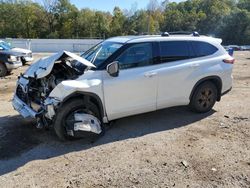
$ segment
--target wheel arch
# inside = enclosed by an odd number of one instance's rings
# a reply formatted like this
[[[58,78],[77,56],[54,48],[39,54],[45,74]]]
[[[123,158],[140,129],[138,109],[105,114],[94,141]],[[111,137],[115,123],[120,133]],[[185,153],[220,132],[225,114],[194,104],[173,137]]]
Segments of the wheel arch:
[[[67,102],[73,100],[77,98],[82,98],[83,100],[83,101],[87,102],[89,101],[95,104],[98,108],[101,115],[101,119],[102,118],[106,116],[105,114],[104,107],[102,101],[99,96],[94,93],[80,91],[76,91],[65,98],[64,99],[61,103],[60,106],[61,106]]]
[[[191,92],[189,99],[191,100],[195,91],[198,86],[207,81],[210,81],[215,84],[216,87],[218,92],[217,101],[220,101],[221,97],[222,87],[222,81],[220,77],[218,76],[207,76],[209,77],[205,77],[199,80],[194,86]]]

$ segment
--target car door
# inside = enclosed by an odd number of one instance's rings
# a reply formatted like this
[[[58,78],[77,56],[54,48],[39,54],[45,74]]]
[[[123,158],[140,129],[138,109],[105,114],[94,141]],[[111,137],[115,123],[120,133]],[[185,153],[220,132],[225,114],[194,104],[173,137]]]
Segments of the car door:
[[[156,110],[156,103],[157,81],[157,73],[152,69],[153,63],[153,52],[152,43],[141,43],[137,44],[133,44],[129,47],[124,50],[115,60],[119,62],[119,67],[120,69],[118,77],[111,77],[105,70],[104,73],[103,79],[104,91],[104,97],[106,110],[109,120],[115,119],[127,116],[146,112]]]
[[[159,43],[160,47],[161,64],[157,70],[159,79],[158,84],[157,109],[159,109],[174,106],[183,105],[187,105],[189,102],[189,98],[193,85],[194,79],[194,75],[196,71],[199,67],[199,63],[193,62],[192,60],[191,47],[188,41],[164,41]]]

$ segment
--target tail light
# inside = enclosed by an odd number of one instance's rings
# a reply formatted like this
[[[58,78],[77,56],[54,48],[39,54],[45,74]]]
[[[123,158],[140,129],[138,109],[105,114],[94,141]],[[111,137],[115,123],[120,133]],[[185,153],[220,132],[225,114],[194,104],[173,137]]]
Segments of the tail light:
[[[223,62],[229,64],[234,64],[235,60],[233,57],[229,57],[231,58],[223,59]]]

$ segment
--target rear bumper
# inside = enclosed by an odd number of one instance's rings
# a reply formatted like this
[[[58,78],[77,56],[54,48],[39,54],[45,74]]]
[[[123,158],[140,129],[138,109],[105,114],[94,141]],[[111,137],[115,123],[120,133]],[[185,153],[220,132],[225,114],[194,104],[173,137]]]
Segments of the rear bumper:
[[[5,62],[5,64],[7,68],[9,71],[15,69],[16,69],[22,66],[22,62],[20,61],[21,62],[18,61],[16,62]]]
[[[25,118],[31,117],[34,118],[38,116],[39,114],[39,113],[30,108],[30,107],[21,100],[15,95],[12,101],[12,104],[15,110],[19,112],[21,116],[22,115]]]

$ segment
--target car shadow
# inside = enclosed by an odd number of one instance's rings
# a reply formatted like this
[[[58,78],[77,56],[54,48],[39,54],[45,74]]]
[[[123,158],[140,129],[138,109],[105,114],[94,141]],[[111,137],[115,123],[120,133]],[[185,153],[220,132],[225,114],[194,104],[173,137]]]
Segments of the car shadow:
[[[36,129],[34,120],[26,120],[19,116],[10,116],[0,117],[0,175],[2,175],[13,171],[31,161],[36,160],[42,160],[59,156],[64,155],[71,152],[85,150],[89,148],[96,147],[101,145],[133,138],[135,138],[150,134],[182,127],[201,120],[216,112],[213,110],[204,114],[199,114],[191,112],[185,107],[176,107],[143,114],[120,119],[118,120],[107,130],[105,135],[94,142],[88,139],[66,142],[60,142],[53,131],[48,131]]]

